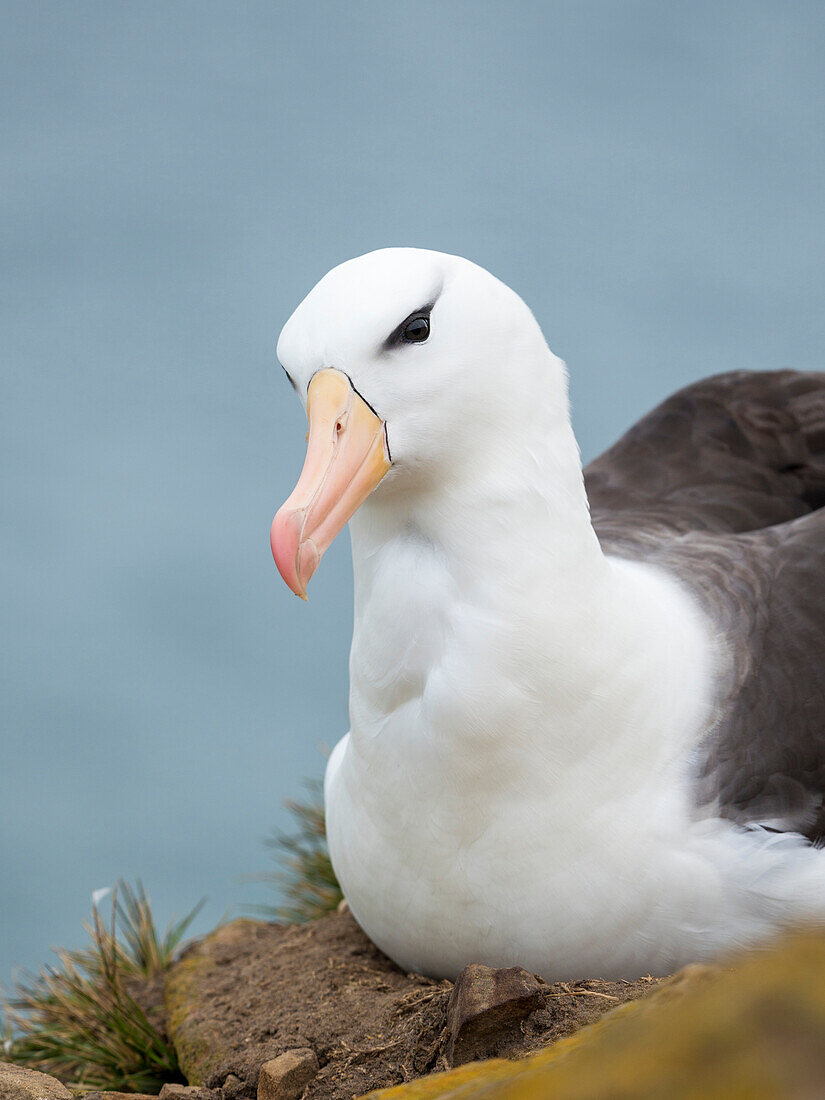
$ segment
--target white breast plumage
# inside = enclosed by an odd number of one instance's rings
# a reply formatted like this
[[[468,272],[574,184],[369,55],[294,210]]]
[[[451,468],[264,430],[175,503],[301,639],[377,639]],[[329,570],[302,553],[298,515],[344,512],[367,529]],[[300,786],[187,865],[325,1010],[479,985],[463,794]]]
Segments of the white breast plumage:
[[[654,472],[659,494],[625,475],[643,452],[639,433],[661,430],[652,417],[611,464],[594,467],[595,531],[569,419],[564,365],[550,353],[530,312],[513,292],[467,260],[410,249],[389,249],[343,264],[319,283],[285,326],[278,355],[307,406],[310,428],[307,460],[298,486],[273,523],[273,553],[286,581],[300,596],[335,533],[351,519],[355,588],[349,733],[331,755],[326,780],[328,835],[333,863],[355,916],[378,945],[405,968],[451,977],[469,962],[522,966],[551,978],[660,972],[764,935],[785,921],[825,916],[825,858],[787,810],[782,834],[766,831],[763,802],[730,784],[725,769],[741,738],[742,711],[768,652],[755,628],[736,633],[748,607],[764,606],[765,555],[782,541],[766,534],[764,547],[743,521],[744,510],[788,506],[760,469],[764,500],[707,487],[708,473],[730,486],[724,439],[719,458],[662,452]],[[820,569],[825,522],[801,486],[792,541],[819,579],[808,591],[809,648],[821,667],[825,654],[825,590]],[[810,739],[804,804],[815,813],[825,794],[825,695],[820,684],[810,712],[819,734]],[[816,451],[818,422],[813,412],[792,423],[815,471],[825,472],[825,443]],[[810,375],[806,387],[772,375],[771,387],[789,387],[825,418],[825,376]],[[822,787],[812,790],[810,756],[822,756]],[[808,691],[806,663],[797,658],[798,687]],[[707,498],[689,488],[694,466]],[[743,645],[760,646],[750,662],[741,659]],[[779,401],[765,383],[758,399]]]

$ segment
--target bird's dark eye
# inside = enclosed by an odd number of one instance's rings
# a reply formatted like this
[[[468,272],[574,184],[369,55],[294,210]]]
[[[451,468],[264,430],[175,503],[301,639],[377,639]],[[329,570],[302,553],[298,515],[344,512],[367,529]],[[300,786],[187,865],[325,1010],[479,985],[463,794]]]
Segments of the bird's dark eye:
[[[383,343],[383,352],[389,352],[404,344],[425,342],[430,334],[430,314],[435,302],[430,302],[409,314],[393,331]]]
[[[413,343],[426,341],[430,333],[430,322],[427,316],[420,315],[410,319],[406,322],[402,332],[403,341]]]

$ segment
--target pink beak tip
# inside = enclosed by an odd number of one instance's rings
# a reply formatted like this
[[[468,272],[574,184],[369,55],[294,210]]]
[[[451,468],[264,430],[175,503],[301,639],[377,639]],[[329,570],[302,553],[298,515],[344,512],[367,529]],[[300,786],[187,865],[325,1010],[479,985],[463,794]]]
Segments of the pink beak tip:
[[[310,428],[304,465],[293,492],[276,514],[271,527],[270,540],[273,557],[282,578],[293,593],[306,601],[306,588],[331,542],[392,465],[386,444],[386,425],[353,389],[349,377],[333,368],[324,368],[314,374],[307,391],[307,414]]]
[[[270,544],[272,555],[281,577],[293,593],[306,602],[306,587],[299,573],[299,555],[303,559],[302,546],[300,542],[301,524],[301,517],[298,511],[282,507],[276,515],[272,523],[270,533]]]

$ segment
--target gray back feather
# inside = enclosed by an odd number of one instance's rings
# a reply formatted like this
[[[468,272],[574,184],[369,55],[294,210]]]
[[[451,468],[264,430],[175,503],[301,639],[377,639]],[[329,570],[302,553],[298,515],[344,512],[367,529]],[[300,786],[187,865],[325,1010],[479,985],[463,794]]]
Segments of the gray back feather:
[[[740,822],[800,831],[815,841],[825,837],[825,374],[786,371],[765,373],[736,372],[701,381],[670,397],[584,470],[593,523],[606,552],[658,564],[690,587],[719,629],[732,661],[719,688],[715,717],[700,750],[695,776],[697,801],[717,805],[721,813]]]

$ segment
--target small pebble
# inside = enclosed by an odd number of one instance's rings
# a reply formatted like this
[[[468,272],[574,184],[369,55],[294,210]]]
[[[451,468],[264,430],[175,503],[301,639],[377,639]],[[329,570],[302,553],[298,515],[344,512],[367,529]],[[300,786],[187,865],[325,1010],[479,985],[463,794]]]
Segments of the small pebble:
[[[286,1052],[276,1058],[264,1063],[260,1072],[257,1093],[257,1100],[298,1100],[306,1087],[315,1077],[319,1069],[318,1058],[312,1049],[295,1049]]]

